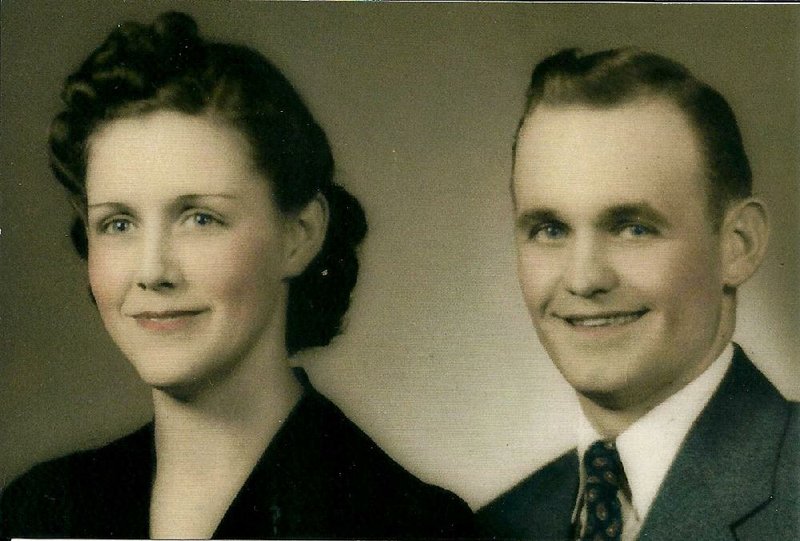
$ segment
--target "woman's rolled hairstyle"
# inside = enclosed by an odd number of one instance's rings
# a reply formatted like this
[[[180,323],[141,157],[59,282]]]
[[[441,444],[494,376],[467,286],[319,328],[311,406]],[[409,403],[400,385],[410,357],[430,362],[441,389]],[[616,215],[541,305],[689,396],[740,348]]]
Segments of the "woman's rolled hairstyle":
[[[368,230],[365,215],[360,203],[334,180],[334,163],[328,139],[290,83],[265,57],[248,47],[204,41],[198,34],[196,24],[188,15],[166,12],[149,25],[128,22],[120,25],[66,82],[62,95],[64,109],[51,124],[49,142],[51,167],[58,181],[67,188],[79,209],[86,206],[87,151],[91,135],[105,122],[158,110],[171,110],[192,115],[207,114],[223,119],[248,137],[255,162],[270,183],[278,207],[286,213],[300,210],[319,193],[325,197],[329,210],[328,232],[321,250],[302,274],[291,279],[287,314],[286,339],[289,355],[310,347],[327,345],[341,330],[359,268],[356,250]],[[77,217],[70,235],[80,256],[87,258],[87,242],[82,221]]]

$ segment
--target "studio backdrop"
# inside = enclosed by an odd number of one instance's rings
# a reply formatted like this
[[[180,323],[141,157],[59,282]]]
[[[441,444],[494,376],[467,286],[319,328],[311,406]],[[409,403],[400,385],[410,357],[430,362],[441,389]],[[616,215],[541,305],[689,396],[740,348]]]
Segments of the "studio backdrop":
[[[85,266],[73,251],[67,232],[72,217],[66,198],[48,170],[46,144],[49,121],[58,110],[61,83],[117,23],[127,20],[150,21],[162,11],[180,9],[195,17],[203,35],[254,47],[272,59],[298,88],[331,140],[340,181],[364,203],[370,227],[346,331],[329,348],[299,357],[314,383],[394,457],[422,479],[448,487],[477,507],[573,444],[574,398],[539,345],[524,306],[516,278],[509,185],[512,141],[533,64],[565,46],[594,50],[630,45],[651,49],[683,63],[727,97],[737,114],[754,172],[756,190],[770,205],[774,233],[765,265],[740,292],[736,340],[787,396],[800,399],[800,143],[800,8],[793,6],[685,5],[437,4],[2,0],[0,106],[0,487],[36,462],[113,439],[148,421],[150,396],[108,337],[88,296]]]

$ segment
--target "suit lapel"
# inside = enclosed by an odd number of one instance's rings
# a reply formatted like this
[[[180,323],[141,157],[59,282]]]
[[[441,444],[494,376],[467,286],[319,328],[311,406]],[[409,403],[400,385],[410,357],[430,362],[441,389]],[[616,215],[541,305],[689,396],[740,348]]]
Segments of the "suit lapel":
[[[773,493],[774,472],[788,412],[787,403],[770,383],[753,365],[737,345],[733,362],[721,384],[689,433],[661,488],[640,532],[640,539],[732,539],[734,526],[758,511]]]

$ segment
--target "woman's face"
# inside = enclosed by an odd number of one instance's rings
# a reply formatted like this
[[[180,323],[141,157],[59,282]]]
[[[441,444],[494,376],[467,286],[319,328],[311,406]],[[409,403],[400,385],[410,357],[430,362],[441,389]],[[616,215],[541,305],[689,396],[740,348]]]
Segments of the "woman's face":
[[[288,222],[273,202],[269,183],[255,168],[246,139],[239,132],[207,117],[162,111],[139,117],[115,120],[102,127],[90,140],[87,174],[89,269],[91,287],[106,328],[145,382],[156,388],[182,390],[212,383],[263,348],[283,347],[289,252],[291,245]]]

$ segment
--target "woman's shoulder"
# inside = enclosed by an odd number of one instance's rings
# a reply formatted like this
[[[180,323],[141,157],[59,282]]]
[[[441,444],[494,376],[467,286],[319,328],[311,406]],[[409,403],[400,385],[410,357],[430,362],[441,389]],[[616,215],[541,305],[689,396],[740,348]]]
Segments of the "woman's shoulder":
[[[297,428],[303,431],[308,444],[316,441],[314,463],[340,478],[346,473],[350,483],[363,478],[371,483],[379,481],[387,488],[397,485],[429,493],[439,493],[442,489],[425,483],[414,476],[382,450],[367,434],[347,417],[341,410],[322,394],[311,392],[305,399],[297,416]],[[307,459],[312,459],[312,455],[306,455]]]
[[[152,429],[149,425],[137,431],[97,449],[81,451],[36,465],[5,488],[0,496],[0,532],[3,536],[38,537],[56,537],[91,536],[99,522],[99,513],[109,509],[122,499],[130,501],[144,471],[152,470],[147,449],[152,447]],[[104,535],[111,532],[100,531]]]
[[[360,537],[468,537],[472,530],[472,514],[466,503],[454,494],[440,487],[423,482],[390,457],[336,406],[321,394],[311,389],[288,421],[279,443],[292,458],[283,455],[279,460],[284,466],[289,462],[293,462],[294,477],[292,483],[297,487],[307,484],[302,490],[313,490],[321,504],[323,514],[329,512],[337,514],[331,520],[340,521],[354,528],[345,535]]]

